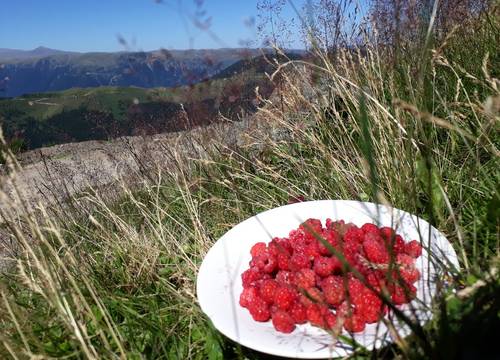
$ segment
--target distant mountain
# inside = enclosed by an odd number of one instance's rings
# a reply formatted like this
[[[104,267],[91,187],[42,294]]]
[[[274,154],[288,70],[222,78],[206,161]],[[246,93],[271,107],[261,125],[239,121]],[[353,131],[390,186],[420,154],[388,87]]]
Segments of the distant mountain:
[[[26,94],[59,91],[77,87],[81,88],[105,86],[135,86],[147,88],[158,87],[172,87],[193,84],[212,77],[234,63],[246,58],[251,58],[261,53],[259,50],[251,49],[180,50],[169,51],[163,50],[147,52],[89,53],[67,52],[40,47],[31,51],[4,49],[0,49],[0,97],[14,97]]]
[[[40,46],[32,50],[22,50],[12,49],[0,48],[0,62],[12,62],[17,60],[21,60],[37,58],[45,57],[53,55],[62,54],[78,54],[74,52],[69,52],[47,48],[47,47]]]
[[[254,61],[241,60],[232,65],[232,71],[221,78],[212,78],[195,84],[171,88],[161,87],[150,89],[139,87],[115,87],[75,88],[57,92],[36,93],[13,98],[0,98],[0,123],[4,136],[13,151],[22,151],[57,144],[90,140],[101,140],[132,135],[144,135],[185,130],[195,127],[229,119],[235,121],[245,117],[255,111],[260,102],[260,97],[269,98],[275,86],[263,73],[262,61],[257,56]],[[259,97],[254,91],[259,87]]]

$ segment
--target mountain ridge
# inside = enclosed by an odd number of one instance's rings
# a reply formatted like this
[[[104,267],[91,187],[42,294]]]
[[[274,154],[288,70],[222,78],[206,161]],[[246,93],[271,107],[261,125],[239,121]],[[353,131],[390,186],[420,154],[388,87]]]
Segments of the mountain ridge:
[[[66,90],[75,87],[86,88],[104,86],[135,86],[147,88],[158,87],[172,87],[195,84],[213,76],[225,68],[245,58],[253,58],[262,52],[256,49],[229,49],[179,50],[157,50],[149,52],[123,52],[111,53],[103,52],[75,53],[43,48],[38,48],[31,51],[20,51],[14,50],[14,54],[21,54],[19,58],[12,60],[13,52],[9,49],[1,49],[0,54],[0,97],[15,97],[27,94]],[[51,54],[47,56],[39,56],[35,54]]]

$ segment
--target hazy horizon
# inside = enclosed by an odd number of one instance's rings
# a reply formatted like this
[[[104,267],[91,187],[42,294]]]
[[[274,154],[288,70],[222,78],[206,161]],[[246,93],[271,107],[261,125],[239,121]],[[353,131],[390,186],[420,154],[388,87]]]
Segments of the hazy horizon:
[[[67,2],[62,0],[54,0],[43,2],[35,0],[20,1],[7,2],[0,13],[0,48],[23,50],[33,50],[40,46],[66,51],[79,52],[153,51],[160,49],[175,50],[233,48],[260,48],[262,44],[257,32],[258,20],[257,1],[236,2],[228,0],[212,1],[110,0],[105,2],[97,0]],[[299,34],[290,39],[290,48],[302,48]],[[293,17],[293,8],[286,3],[282,17]],[[298,0],[294,2],[297,7],[302,7],[306,0]]]

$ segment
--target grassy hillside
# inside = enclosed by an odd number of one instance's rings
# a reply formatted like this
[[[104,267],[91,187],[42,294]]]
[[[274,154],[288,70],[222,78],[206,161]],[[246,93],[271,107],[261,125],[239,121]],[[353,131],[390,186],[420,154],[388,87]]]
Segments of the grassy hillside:
[[[139,190],[126,189],[118,201],[106,201],[105,192],[97,189],[73,198],[68,208],[21,219],[0,209],[7,233],[21,244],[13,269],[0,278],[0,355],[6,358],[36,357],[40,358],[207,359],[276,359],[243,347],[219,334],[202,312],[196,300],[196,275],[205,254],[218,238],[235,225],[256,213],[302,199],[353,199],[391,205],[422,217],[445,234],[459,256],[460,269],[449,266],[441,253],[430,256],[446,270],[446,276],[434,279],[438,292],[428,310],[434,318],[423,325],[411,317],[394,314],[385,320],[390,328],[396,316],[412,324],[413,334],[402,339],[394,334],[394,344],[374,351],[356,345],[352,359],[453,359],[494,357],[500,325],[500,213],[500,150],[500,109],[498,39],[498,7],[454,30],[443,39],[425,31],[422,43],[410,42],[399,52],[368,41],[361,51],[338,51],[334,57],[318,49],[310,62],[295,61],[283,69],[277,101],[267,101],[260,109],[261,127],[269,132],[249,134],[246,145],[230,150],[213,137],[197,146],[209,149],[199,158],[178,148],[165,149],[172,163],[155,165],[152,174],[145,174]]]
[[[95,139],[111,139],[119,136],[157,133],[167,131],[177,131],[216,121],[222,116],[237,121],[239,116],[255,111],[258,103],[254,88],[259,86],[263,97],[268,97],[273,87],[260,70],[249,67],[240,67],[240,71],[227,77],[209,80],[190,86],[148,89],[132,87],[105,87],[82,89],[74,89],[58,92],[27,95],[11,99],[0,99],[0,116],[4,133],[7,140],[21,150],[26,150],[54,144]],[[184,123],[181,119],[183,110],[188,114],[189,123]]]

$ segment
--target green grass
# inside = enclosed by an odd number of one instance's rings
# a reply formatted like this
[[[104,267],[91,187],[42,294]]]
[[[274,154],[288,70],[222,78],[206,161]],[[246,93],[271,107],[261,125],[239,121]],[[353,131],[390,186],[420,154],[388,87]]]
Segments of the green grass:
[[[448,237],[460,258],[461,272],[450,271],[450,278],[444,280],[433,307],[434,318],[417,334],[376,352],[361,351],[358,358],[482,358],[494,347],[499,328],[499,199],[498,104],[498,55],[490,52],[497,37],[487,21],[476,30],[456,34],[444,48],[442,58],[417,59],[430,62],[422,74],[412,72],[417,60],[409,58],[394,67],[383,61],[385,53],[371,47],[362,62],[350,53],[340,54],[335,64],[319,52],[314,63],[292,62],[283,71],[282,95],[274,102],[269,99],[259,113],[274,130],[274,136],[257,135],[248,142],[254,145],[231,150],[205,144],[209,157],[189,159],[170,149],[176,171],[162,171],[145,180],[142,190],[126,191],[119,200],[107,202],[99,192],[82,194],[72,202],[73,209],[25,218],[21,225],[8,213],[1,214],[21,245],[16,268],[2,277],[0,284],[0,355],[21,358],[33,356],[72,358],[256,359],[272,358],[238,346],[215,331],[196,303],[195,283],[197,271],[205,253],[218,238],[237,223],[261,211],[285,204],[291,199],[302,196],[306,199],[353,199],[388,203],[428,220]],[[318,72],[321,82],[311,82],[310,70]],[[465,55],[473,49],[478,52],[475,62]],[[411,88],[421,78],[423,86]]]

